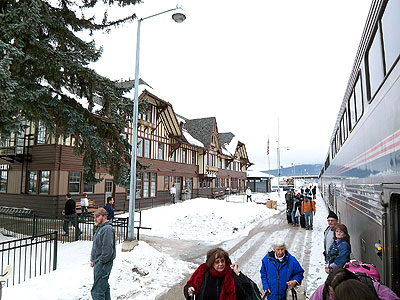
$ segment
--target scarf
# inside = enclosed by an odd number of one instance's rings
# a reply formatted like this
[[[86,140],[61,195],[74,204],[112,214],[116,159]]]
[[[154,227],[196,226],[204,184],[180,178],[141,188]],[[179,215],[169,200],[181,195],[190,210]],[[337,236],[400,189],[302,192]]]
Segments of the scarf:
[[[236,300],[235,281],[234,283],[233,272],[231,269],[229,264],[226,264],[224,269],[222,272],[218,272],[213,268],[208,268],[206,264],[202,263],[193,274],[187,283],[187,286],[191,286],[195,288],[195,294],[197,295],[203,282],[206,271],[209,270],[210,276],[215,277],[221,277],[225,276],[222,289],[220,296],[220,300]]]

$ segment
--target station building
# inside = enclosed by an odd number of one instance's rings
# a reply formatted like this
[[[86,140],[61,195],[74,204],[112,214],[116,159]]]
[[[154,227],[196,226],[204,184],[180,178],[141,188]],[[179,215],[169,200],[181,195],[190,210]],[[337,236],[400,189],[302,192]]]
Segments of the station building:
[[[219,133],[216,118],[212,117],[196,119],[188,119],[175,113],[170,103],[156,96],[150,88],[141,91],[140,99],[147,101],[149,108],[145,114],[139,114],[138,127],[138,147],[137,152],[138,160],[144,165],[151,166],[137,176],[135,209],[142,209],[164,205],[170,202],[169,188],[175,183],[178,201],[197,197],[214,197],[218,195],[243,191],[246,187],[246,170],[251,164],[247,155],[245,144],[237,140],[233,133]],[[94,199],[97,207],[103,207],[108,196],[115,197],[115,210],[127,210],[129,201],[129,189],[116,185],[106,169],[98,168],[95,177],[103,179],[99,184],[84,183],[83,176],[82,159],[73,152],[74,138],[55,138],[39,123],[28,123],[25,132],[19,135],[14,134],[7,141],[0,144],[0,206],[29,208],[34,212],[60,215],[64,207],[66,193],[71,193],[76,201],[80,199],[83,193],[87,193],[89,199]],[[132,141],[132,128],[127,128],[124,136]]]

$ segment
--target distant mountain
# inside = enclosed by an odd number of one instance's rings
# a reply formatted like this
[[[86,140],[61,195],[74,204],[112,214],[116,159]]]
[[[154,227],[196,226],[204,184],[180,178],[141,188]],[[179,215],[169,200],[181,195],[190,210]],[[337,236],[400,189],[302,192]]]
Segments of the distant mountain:
[[[291,167],[281,168],[280,171],[280,175],[283,176],[293,176],[293,175],[297,176],[301,176],[305,174],[318,176],[321,170],[322,166],[322,164],[304,164],[300,165],[296,165]],[[273,169],[269,171],[267,170],[261,172],[263,172],[268,173],[275,176],[278,176],[278,171],[277,169]]]

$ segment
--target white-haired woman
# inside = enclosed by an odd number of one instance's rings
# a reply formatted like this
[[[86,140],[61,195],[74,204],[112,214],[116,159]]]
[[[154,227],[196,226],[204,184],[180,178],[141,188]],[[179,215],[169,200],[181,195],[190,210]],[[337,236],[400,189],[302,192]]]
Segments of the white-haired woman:
[[[293,288],[298,284],[300,285],[304,277],[303,275],[304,271],[295,257],[290,254],[286,249],[284,241],[280,240],[276,240],[273,245],[272,249],[262,260],[262,266],[260,271],[263,288],[266,294],[268,292],[268,300],[281,300],[285,298],[285,292],[287,288]]]

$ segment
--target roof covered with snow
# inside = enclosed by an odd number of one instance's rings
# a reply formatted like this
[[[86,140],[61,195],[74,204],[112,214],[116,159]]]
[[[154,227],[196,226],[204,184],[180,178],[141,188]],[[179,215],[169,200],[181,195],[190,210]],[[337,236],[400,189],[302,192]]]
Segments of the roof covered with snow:
[[[216,120],[216,118],[214,117],[210,117],[208,118],[202,118],[198,119],[186,120],[184,127],[190,135],[199,141],[203,144],[205,148],[208,148],[210,145],[211,138]]]
[[[219,133],[220,140],[223,153],[231,156],[235,155],[236,149],[239,141],[237,137],[232,133],[230,132],[226,132],[228,133]]]
[[[274,177],[274,176],[264,172],[253,170],[247,170],[247,177],[254,178],[263,178]]]

